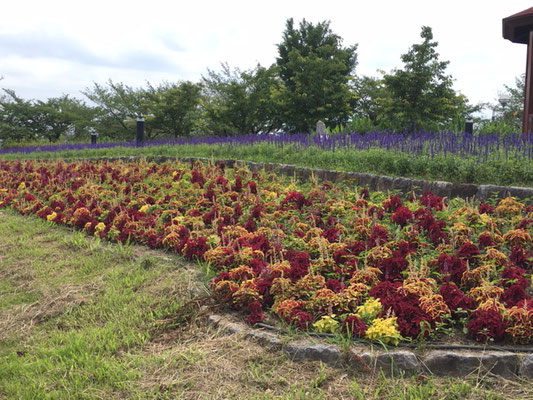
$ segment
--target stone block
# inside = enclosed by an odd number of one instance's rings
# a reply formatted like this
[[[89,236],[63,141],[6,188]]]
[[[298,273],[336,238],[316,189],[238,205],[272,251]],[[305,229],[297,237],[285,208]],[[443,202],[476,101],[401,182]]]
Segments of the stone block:
[[[464,376],[474,372],[481,368],[482,372],[488,372],[508,378],[512,378],[518,373],[519,365],[519,357],[515,354],[508,352],[479,352],[479,353],[460,351],[448,351],[437,350],[429,352],[424,358],[423,362],[425,366],[432,374],[444,376],[456,376],[454,377]]]

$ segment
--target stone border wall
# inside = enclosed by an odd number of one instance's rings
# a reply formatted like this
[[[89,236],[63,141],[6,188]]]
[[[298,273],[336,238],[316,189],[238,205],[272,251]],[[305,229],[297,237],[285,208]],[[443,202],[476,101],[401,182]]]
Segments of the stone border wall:
[[[400,177],[394,177],[367,173],[333,170],[315,169],[285,164],[265,163],[227,159],[213,159],[202,157],[182,157],[156,156],[138,157],[131,156],[129,157],[108,157],[94,158],[100,160],[115,160],[132,161],[140,158],[159,163],[172,160],[179,160],[184,162],[205,161],[220,161],[232,169],[237,165],[246,165],[252,170],[258,170],[262,169],[290,176],[294,176],[301,180],[308,181],[312,175],[321,180],[325,180],[335,183],[344,183],[367,187],[370,191],[398,191],[405,194],[413,191],[418,195],[428,190],[436,195],[449,198],[460,197],[465,199],[472,198],[483,201],[493,197],[502,198],[509,195],[526,201],[526,204],[533,204],[533,187],[524,187],[468,184],[439,181],[431,181]]]
[[[481,350],[450,350],[430,349],[413,351],[400,348],[387,351],[380,347],[357,345],[342,349],[335,345],[314,341],[307,340],[287,341],[278,334],[260,329],[255,329],[240,321],[234,320],[227,316],[213,314],[208,317],[207,323],[216,327],[225,333],[240,335],[246,339],[255,341],[263,346],[284,351],[294,360],[309,360],[320,361],[333,365],[345,364],[359,373],[373,373],[381,370],[387,375],[428,373],[439,376],[462,377],[479,371],[483,374],[490,373],[510,379],[522,378],[533,379],[533,354],[507,351]]]

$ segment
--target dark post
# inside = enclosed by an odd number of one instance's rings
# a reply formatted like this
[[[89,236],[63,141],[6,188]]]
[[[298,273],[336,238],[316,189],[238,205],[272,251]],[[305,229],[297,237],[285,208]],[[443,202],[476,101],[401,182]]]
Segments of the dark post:
[[[136,133],[136,142],[138,146],[142,145],[144,140],[144,119],[140,114],[137,118]]]
[[[473,134],[473,120],[471,119],[467,119],[465,123],[465,127],[464,129],[465,133]]]
[[[90,129],[91,143],[92,145],[96,144],[97,140],[98,133],[92,128]]]

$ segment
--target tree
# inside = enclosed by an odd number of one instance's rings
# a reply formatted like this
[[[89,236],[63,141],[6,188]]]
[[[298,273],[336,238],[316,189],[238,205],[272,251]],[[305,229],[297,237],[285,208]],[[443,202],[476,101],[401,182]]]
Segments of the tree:
[[[51,142],[57,141],[63,135],[70,131],[80,136],[86,132],[94,116],[94,110],[79,100],[65,95],[55,98],[50,98],[45,101],[25,100],[21,98],[12,90],[4,89],[5,96],[0,100],[0,131],[3,139],[18,141],[24,140],[47,139]]]
[[[220,74],[208,69],[208,75],[202,78],[204,90],[204,110],[207,122],[206,130],[216,134],[228,135],[234,133],[244,134],[248,133],[269,132],[280,127],[278,102],[281,85],[277,73],[277,67],[266,68],[259,65],[254,69],[243,71],[236,69],[232,71],[227,64],[223,64]]]
[[[99,107],[99,113],[96,119],[96,127],[98,132],[104,136],[112,138],[129,138],[133,137],[135,130],[134,120],[140,115],[145,116],[149,116],[149,103],[145,89],[131,87],[122,83],[115,83],[110,79],[105,86],[95,83],[92,89],[88,88],[81,92]],[[158,133],[152,129],[154,128],[148,119],[145,124],[145,132],[148,139],[153,137]]]
[[[199,116],[199,107],[201,103],[201,92],[202,88],[201,84],[186,81],[178,83],[164,83],[156,88],[149,84],[146,96],[149,102],[148,108],[152,115],[151,121],[155,130],[159,130],[164,134],[176,137],[181,136],[190,136],[198,124]]]
[[[358,125],[358,131],[361,131],[361,125],[367,128],[362,130],[380,129],[384,128],[385,121],[384,106],[390,96],[384,85],[383,79],[367,76],[354,78],[353,86],[354,100],[353,99],[354,109],[351,125]]]
[[[315,125],[318,120],[322,120],[330,128],[347,122],[349,116],[351,95],[349,84],[357,62],[356,45],[348,47],[342,47],[342,39],[331,31],[329,20],[314,25],[304,19],[297,30],[294,26],[294,22],[292,18],[286,21],[286,27],[282,37],[282,41],[278,46],[279,56],[277,60],[280,76],[285,88],[283,97],[284,101],[284,120],[291,131],[309,132]]]
[[[457,117],[458,110],[465,107],[465,98],[457,95],[452,87],[453,83],[452,76],[445,74],[449,61],[439,61],[439,55],[436,51],[438,42],[434,41],[431,27],[423,26],[420,35],[423,40],[421,44],[414,44],[407,53],[400,56],[404,64],[404,69],[397,69],[384,76],[384,84],[390,94],[390,98],[386,103],[386,113],[390,124],[396,129],[411,131],[423,129],[439,129],[450,125]]]

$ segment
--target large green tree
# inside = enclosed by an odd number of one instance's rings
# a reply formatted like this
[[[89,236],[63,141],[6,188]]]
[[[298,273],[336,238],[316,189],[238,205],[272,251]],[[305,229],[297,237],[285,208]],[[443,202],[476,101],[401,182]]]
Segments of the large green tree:
[[[72,98],[67,95],[55,98],[50,98],[45,101],[25,100],[18,96],[13,90],[4,89],[5,95],[0,98],[0,138],[15,141],[28,140],[47,139],[51,142],[57,141],[62,136],[70,132],[74,135],[80,136],[87,132],[87,128],[91,126],[94,115],[94,110],[78,99]]]
[[[135,134],[135,119],[140,115],[146,117],[151,114],[149,111],[150,101],[144,88],[136,88],[109,80],[104,86],[95,82],[93,87],[85,89],[82,93],[100,108],[96,122],[96,128],[99,134],[105,137],[117,139],[126,139],[133,138]],[[145,124],[145,131],[147,138],[153,138],[157,133],[153,128],[151,123],[148,119]]]
[[[281,86],[276,67],[265,68],[259,65],[254,69],[243,71],[236,69],[232,70],[227,64],[223,64],[220,72],[208,70],[208,74],[202,80],[204,91],[204,109],[206,121],[205,131],[221,135],[269,132],[280,127],[279,110],[278,104],[280,96]]]
[[[350,104],[352,97],[349,85],[357,63],[356,45],[346,47],[342,47],[342,39],[331,30],[329,20],[315,24],[303,20],[296,29],[292,17],[286,23],[281,42],[278,46],[279,55],[277,60],[280,76],[284,84],[285,92],[283,98],[283,117],[288,129],[292,131],[308,132],[315,127],[316,121],[321,120],[329,127],[347,123],[350,113]]]
[[[453,78],[445,72],[449,61],[440,61],[436,49],[438,42],[434,41],[432,30],[429,26],[423,26],[420,35],[423,41],[417,44],[413,44],[407,53],[402,55],[401,59],[404,64],[403,69],[397,69],[383,76],[384,84],[390,95],[385,105],[385,112],[393,129],[412,131],[423,129],[439,129],[450,126],[466,106],[464,97],[456,94],[453,88]]]
[[[201,94],[202,88],[201,84],[188,81],[174,83],[163,83],[157,87],[149,86],[146,92],[146,97],[148,101],[148,108],[151,116],[150,119],[155,130],[158,130],[165,135],[171,135],[175,137],[182,136],[190,136],[195,130],[199,123],[199,116],[201,101]]]

